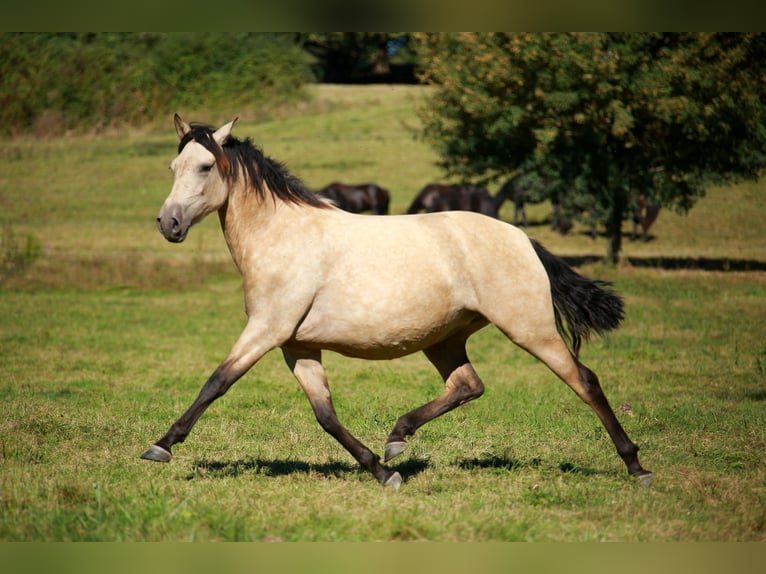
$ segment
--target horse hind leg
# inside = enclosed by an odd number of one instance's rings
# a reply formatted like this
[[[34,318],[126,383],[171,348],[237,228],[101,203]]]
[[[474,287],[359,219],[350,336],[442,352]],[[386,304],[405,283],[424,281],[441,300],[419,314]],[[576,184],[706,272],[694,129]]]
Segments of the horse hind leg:
[[[626,465],[629,473],[645,486],[649,486],[653,478],[652,473],[642,468],[637,455],[639,447],[631,441],[617,418],[604,393],[596,374],[574,357],[560,337],[556,336],[533,343],[519,344],[543,362],[560,378],[595,412],[610,436],[618,453]]]
[[[467,402],[475,399],[483,394],[484,386],[467,358],[464,338],[456,341],[443,343],[425,350],[425,354],[440,373],[445,383],[445,389],[439,397],[409,412],[398,419],[386,442],[384,460],[387,462],[404,451],[407,447],[406,437],[414,435],[418,428],[437,417]]]
[[[297,353],[283,349],[283,354],[286,362],[306,394],[320,426],[340,443],[359,463],[363,467],[374,475],[382,485],[398,489],[402,481],[401,475],[397,472],[385,469],[380,463],[379,457],[351,434],[339,421],[333,406],[325,373],[321,363],[321,352]]]

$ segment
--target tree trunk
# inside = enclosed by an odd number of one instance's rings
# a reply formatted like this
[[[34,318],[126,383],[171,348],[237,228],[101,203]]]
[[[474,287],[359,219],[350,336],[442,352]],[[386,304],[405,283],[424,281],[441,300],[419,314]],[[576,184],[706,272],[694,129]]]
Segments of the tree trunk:
[[[607,261],[612,264],[618,264],[621,256],[622,236],[621,230],[622,226],[623,216],[627,203],[627,199],[624,193],[618,191],[615,195],[611,210],[606,225],[607,247]]]

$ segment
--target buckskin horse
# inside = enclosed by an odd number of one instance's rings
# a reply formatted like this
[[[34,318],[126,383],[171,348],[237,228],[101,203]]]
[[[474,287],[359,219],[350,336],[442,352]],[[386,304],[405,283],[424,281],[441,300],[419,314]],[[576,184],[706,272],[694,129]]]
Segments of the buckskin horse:
[[[623,316],[623,301],[606,283],[582,277],[515,226],[479,214],[459,211],[412,215],[368,216],[347,213],[316,196],[281,164],[265,156],[249,139],[242,141],[230,135],[236,119],[217,129],[187,123],[175,115],[175,127],[180,140],[177,157],[171,162],[174,183],[157,219],[159,230],[169,242],[184,242],[191,226],[216,211],[231,255],[242,276],[248,323],[229,353],[203,385],[196,399],[167,432],[141,455],[148,460],[170,462],[172,446],[184,441],[203,412],[268,352],[277,348],[306,394],[319,424],[383,485],[398,488],[403,480],[399,472],[385,467],[378,456],[356,438],[337,420],[322,360],[322,349],[362,359],[386,360],[422,351],[444,379],[444,393],[398,418],[385,444],[384,463],[405,451],[409,438],[425,423],[483,394],[484,385],[466,355],[466,340],[491,322],[514,343],[544,363],[595,411],[610,436],[629,473],[648,486],[653,476],[638,463],[638,447],[629,439],[603,393],[597,376],[578,359],[581,341],[617,327]]]

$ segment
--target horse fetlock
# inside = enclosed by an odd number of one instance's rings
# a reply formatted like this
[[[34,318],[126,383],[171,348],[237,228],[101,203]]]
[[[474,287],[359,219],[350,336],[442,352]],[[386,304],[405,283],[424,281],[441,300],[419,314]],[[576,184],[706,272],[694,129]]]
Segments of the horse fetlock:
[[[390,441],[385,445],[384,462],[387,462],[399,455],[406,450],[408,445],[406,441]]]

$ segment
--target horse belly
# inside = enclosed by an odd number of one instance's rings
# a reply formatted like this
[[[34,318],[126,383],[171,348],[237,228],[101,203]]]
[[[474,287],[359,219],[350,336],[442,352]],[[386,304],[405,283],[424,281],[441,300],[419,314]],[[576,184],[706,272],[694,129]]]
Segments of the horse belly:
[[[477,322],[481,317],[465,305],[455,293],[446,288],[429,291],[433,296],[425,296],[410,282],[408,290],[403,283],[400,289],[383,289],[381,285],[372,286],[362,295],[340,291],[320,294],[295,334],[295,342],[307,347],[331,350],[352,357],[372,359],[387,359],[401,357],[424,349]]]
[[[472,312],[462,312],[453,317],[430,317],[430,321],[415,325],[404,321],[389,321],[384,323],[355,321],[349,321],[343,316],[325,320],[321,329],[316,329],[316,325],[301,326],[295,338],[295,343],[305,348],[329,350],[351,357],[366,359],[393,359],[421,351],[447,338],[454,333],[470,328],[472,333],[487,324],[486,320]]]

